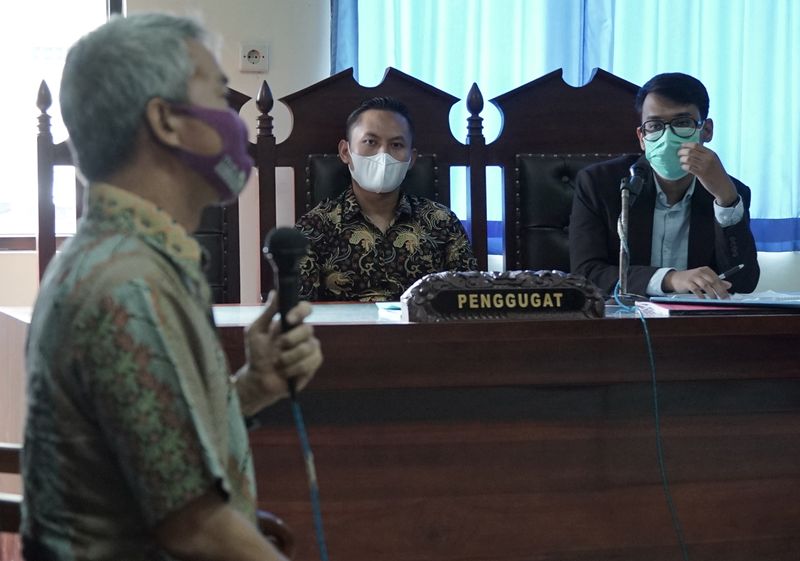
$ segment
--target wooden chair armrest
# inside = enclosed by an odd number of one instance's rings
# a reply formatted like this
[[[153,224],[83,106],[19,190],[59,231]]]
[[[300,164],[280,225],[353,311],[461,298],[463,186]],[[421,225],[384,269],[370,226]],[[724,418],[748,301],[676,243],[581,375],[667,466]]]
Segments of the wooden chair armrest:
[[[262,533],[287,558],[292,559],[295,553],[295,542],[293,534],[291,530],[283,520],[270,512],[262,510],[257,510],[257,517],[258,527]]]

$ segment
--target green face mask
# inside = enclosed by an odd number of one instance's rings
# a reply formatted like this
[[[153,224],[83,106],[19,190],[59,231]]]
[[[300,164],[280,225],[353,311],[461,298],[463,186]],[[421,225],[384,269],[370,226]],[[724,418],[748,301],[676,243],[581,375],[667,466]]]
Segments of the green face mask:
[[[700,136],[700,129],[697,129],[691,137],[687,138],[682,138],[674,134],[668,126],[667,128],[659,139],[654,141],[649,141],[645,139],[645,154],[653,169],[660,177],[669,180],[674,181],[685,177],[688,173],[681,168],[680,160],[677,151],[683,143],[690,142],[699,142]]]

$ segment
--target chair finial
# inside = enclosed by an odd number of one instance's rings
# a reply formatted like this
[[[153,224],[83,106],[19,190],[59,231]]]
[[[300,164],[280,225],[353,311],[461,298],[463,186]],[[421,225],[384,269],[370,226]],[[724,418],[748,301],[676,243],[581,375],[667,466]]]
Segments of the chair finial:
[[[46,113],[46,112],[52,104],[52,97],[49,88],[44,80],[42,80],[38,91],[36,105],[42,113]]]
[[[266,80],[263,80],[256,98],[256,104],[260,112],[260,114],[257,119],[258,124],[257,129],[257,134],[260,143],[262,137],[267,138],[271,138],[271,141],[274,145],[273,122],[273,118],[270,113],[274,105],[274,98]]]
[[[270,113],[274,105],[274,100],[273,95],[265,79],[263,81],[256,98],[256,104],[262,114],[266,114]]]
[[[472,116],[478,116],[482,111],[484,107],[484,100],[477,83],[473,83],[467,97],[467,108]]]
[[[468,124],[468,138],[471,145],[477,142],[484,142],[483,137],[483,127],[482,123],[483,119],[479,113],[483,110],[484,104],[483,97],[478,87],[477,83],[473,83],[467,97],[467,108],[470,114],[467,120]]]

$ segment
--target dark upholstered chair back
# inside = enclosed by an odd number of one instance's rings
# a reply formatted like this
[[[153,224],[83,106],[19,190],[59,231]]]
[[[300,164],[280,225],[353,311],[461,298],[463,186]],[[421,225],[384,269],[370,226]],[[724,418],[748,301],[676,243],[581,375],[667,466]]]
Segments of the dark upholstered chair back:
[[[305,198],[303,208],[299,213],[304,213],[310,210],[320,202],[328,198],[334,198],[341,194],[350,184],[351,178],[348,168],[339,158],[337,154],[311,154],[308,158],[308,164],[306,168]],[[435,155],[418,155],[414,165],[409,170],[400,188],[407,193],[439,201],[439,191],[438,171]]]
[[[207,260],[204,264],[204,271],[211,288],[214,303],[238,303],[240,299],[239,244],[238,230],[238,203],[227,207],[208,207],[203,213],[200,225],[194,234],[195,238],[203,248]]]
[[[225,207],[209,207],[204,211],[199,229],[193,234],[205,251],[206,256],[205,273],[210,285],[215,303],[238,303],[240,298],[238,203]],[[55,227],[55,216],[53,204],[53,167],[57,165],[73,165],[71,155],[67,147],[67,140],[55,145],[50,130],[50,116],[46,113],[52,102],[51,95],[46,83],[42,81],[37,100],[37,106],[41,112],[39,118],[39,131],[37,139],[39,217],[38,230],[39,273],[40,279],[56,250]],[[228,102],[234,109],[239,110],[248,97],[230,89]],[[80,216],[82,198],[81,188],[76,193],[76,204]]]
[[[640,121],[633,104],[639,87],[597,68],[590,82],[581,87],[574,87],[565,83],[559,69],[490,100],[503,114],[504,126],[500,136],[487,147],[486,165],[496,165],[503,169],[505,199],[505,265],[507,269],[540,269],[569,271],[567,232],[575,174],[584,166],[619,154],[638,152],[639,146],[635,131]]]
[[[579,171],[588,165],[616,157],[614,154],[520,154],[516,156],[514,189],[515,209],[513,218],[514,234],[519,241],[515,246],[516,254],[507,257],[521,269],[569,271],[570,266],[568,238],[570,216],[576,176]]]

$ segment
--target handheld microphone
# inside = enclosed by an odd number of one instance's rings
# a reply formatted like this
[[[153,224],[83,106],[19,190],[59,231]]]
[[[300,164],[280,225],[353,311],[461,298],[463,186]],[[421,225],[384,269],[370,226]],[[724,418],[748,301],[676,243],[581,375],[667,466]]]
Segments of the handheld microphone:
[[[281,316],[281,326],[283,333],[292,328],[287,319],[287,314],[299,302],[299,261],[308,251],[308,240],[300,231],[289,227],[275,228],[267,234],[262,251],[272,266],[274,275],[277,279],[279,312]],[[296,387],[293,379],[289,379],[288,383],[292,411],[299,437],[309,484],[312,518],[321,561],[329,561],[323,526],[318,485],[314,460],[300,405],[296,397]]]
[[[287,315],[290,310],[297,305],[299,298],[299,275],[298,264],[300,259],[307,254],[308,242],[305,236],[298,230],[288,227],[280,227],[272,230],[267,234],[262,251],[272,266],[278,289],[278,300],[282,331],[287,332],[292,326],[288,323]]]

